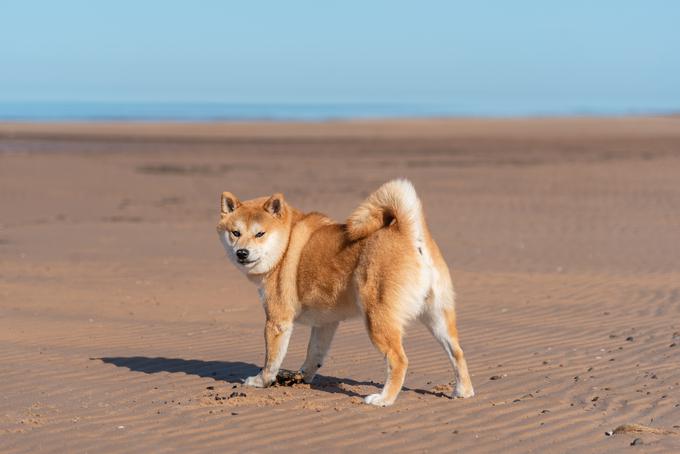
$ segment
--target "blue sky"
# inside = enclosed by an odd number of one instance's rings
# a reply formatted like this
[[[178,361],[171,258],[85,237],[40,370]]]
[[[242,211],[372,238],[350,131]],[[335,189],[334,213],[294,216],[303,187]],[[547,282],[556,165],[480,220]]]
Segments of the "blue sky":
[[[489,103],[538,102],[586,107],[603,103],[630,109],[680,108],[680,2],[676,1],[477,1],[250,1],[39,1],[3,1],[0,10],[0,101],[75,100],[269,102],[438,102]]]

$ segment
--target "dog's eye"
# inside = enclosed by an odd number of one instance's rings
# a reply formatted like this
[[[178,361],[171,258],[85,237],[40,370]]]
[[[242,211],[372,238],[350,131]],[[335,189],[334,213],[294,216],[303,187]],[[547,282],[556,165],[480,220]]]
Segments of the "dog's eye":
[[[265,232],[261,232],[263,231],[259,232],[255,235],[258,239],[259,238],[265,235]]]
[[[235,230],[231,232],[234,237],[240,237],[241,235],[241,233],[239,231]]]

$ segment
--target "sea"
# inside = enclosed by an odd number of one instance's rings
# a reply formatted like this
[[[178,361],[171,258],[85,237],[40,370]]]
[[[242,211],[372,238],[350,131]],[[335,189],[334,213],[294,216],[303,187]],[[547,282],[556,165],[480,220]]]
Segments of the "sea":
[[[55,121],[175,121],[200,122],[223,121],[329,121],[335,120],[396,118],[502,117],[593,116],[667,115],[680,113],[680,105],[671,103],[655,103],[643,108],[619,102],[591,105],[569,103],[539,102],[527,103],[479,102],[471,101],[456,103],[398,103],[394,102],[378,103],[346,102],[312,103],[235,103],[213,102],[91,102],[56,101],[42,102],[0,102],[0,121],[50,122]]]

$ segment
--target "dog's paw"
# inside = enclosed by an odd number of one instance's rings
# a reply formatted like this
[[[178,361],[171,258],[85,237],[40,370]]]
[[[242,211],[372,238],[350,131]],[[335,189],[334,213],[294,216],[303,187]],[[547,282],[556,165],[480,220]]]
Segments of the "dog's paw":
[[[261,374],[257,374],[259,375],[249,377],[245,379],[244,384],[247,386],[262,388],[267,387],[270,383],[266,383]]]
[[[383,407],[392,405],[394,401],[389,401],[380,393],[375,393],[377,394],[372,394],[365,397],[364,402],[367,404]]]
[[[317,373],[313,373],[307,372],[303,369],[298,370],[298,374],[302,376],[302,381],[307,384],[313,383],[312,382]]]
[[[456,387],[455,392],[454,390],[453,397],[456,398],[470,398],[474,396],[475,394],[474,390],[472,387],[466,388],[462,388]]]

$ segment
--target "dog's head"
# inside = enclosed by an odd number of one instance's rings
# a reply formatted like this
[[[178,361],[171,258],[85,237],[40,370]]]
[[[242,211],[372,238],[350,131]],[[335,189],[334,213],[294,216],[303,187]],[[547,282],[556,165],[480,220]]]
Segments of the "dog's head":
[[[268,198],[265,197],[242,202],[230,192],[224,192],[221,197],[221,219],[217,227],[219,237],[231,261],[244,273],[253,275],[264,274],[273,269],[281,259],[287,247],[291,225],[291,210],[286,204],[282,194],[275,194]]]

